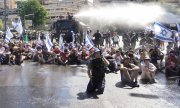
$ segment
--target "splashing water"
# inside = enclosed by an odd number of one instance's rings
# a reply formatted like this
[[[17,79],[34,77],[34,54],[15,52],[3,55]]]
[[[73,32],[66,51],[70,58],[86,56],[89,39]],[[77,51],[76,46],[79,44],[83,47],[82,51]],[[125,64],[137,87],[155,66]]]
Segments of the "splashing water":
[[[137,25],[145,26],[145,25],[158,21],[162,22],[171,23],[180,22],[180,20],[178,20],[177,16],[167,12],[161,6],[154,4],[140,4],[128,3],[126,4],[122,4],[116,5],[118,4],[112,4],[108,6],[98,7],[91,8],[87,9],[83,9],[78,13],[74,16],[77,18],[83,21],[84,20],[89,20],[89,22],[97,22],[94,24],[101,24],[99,25],[106,24],[118,24]]]

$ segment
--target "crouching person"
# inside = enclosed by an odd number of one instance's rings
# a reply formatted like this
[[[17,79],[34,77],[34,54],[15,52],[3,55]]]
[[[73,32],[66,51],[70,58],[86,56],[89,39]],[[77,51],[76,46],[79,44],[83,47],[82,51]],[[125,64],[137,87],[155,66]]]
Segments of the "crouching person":
[[[130,58],[129,57],[125,57],[122,64],[121,65],[120,69],[121,73],[121,77],[122,83],[126,85],[126,84],[132,87],[139,87],[137,79],[139,70],[140,70],[139,66],[137,66],[133,64],[130,63]]]
[[[155,73],[157,69],[156,68],[154,64],[150,63],[150,59],[147,55],[144,59],[144,61],[141,65],[141,69],[142,73],[141,76],[141,80],[144,81],[151,83],[149,84],[155,83]]]
[[[105,86],[105,67],[109,65],[109,64],[108,60],[101,56],[101,53],[99,49],[96,49],[94,55],[94,57],[90,62],[88,66],[88,75],[90,79],[90,80],[87,87],[86,93],[88,94],[92,93],[103,94]]]

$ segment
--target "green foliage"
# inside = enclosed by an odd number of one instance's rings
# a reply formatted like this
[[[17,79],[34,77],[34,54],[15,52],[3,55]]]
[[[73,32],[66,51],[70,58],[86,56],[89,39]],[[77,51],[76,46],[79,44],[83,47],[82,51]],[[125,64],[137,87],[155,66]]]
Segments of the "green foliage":
[[[47,13],[46,11],[40,3],[40,1],[38,0],[29,0],[25,1],[21,1],[23,2],[19,3],[18,8],[18,12],[20,16],[24,23],[24,20],[32,20],[34,27],[38,27],[37,26],[45,24],[46,19],[47,17]],[[29,15],[32,14],[34,15]]]
[[[1,19],[0,20],[0,31],[3,27],[3,23]]]

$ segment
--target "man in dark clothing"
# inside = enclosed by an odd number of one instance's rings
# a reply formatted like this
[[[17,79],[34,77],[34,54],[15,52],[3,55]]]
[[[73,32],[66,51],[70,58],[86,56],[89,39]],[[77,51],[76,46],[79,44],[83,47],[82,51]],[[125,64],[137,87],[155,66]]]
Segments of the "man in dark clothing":
[[[103,94],[105,86],[105,66],[108,66],[109,64],[108,60],[101,56],[101,53],[97,48],[95,52],[94,55],[95,53],[95,58],[91,60],[89,65],[88,68],[88,75],[90,79],[89,83],[88,84],[86,92],[89,94],[90,93],[97,92],[99,94]]]
[[[95,41],[95,46],[99,48],[100,46],[100,41],[102,37],[100,33],[99,34],[99,30],[97,30],[97,31],[94,35],[93,37],[95,37],[94,43]]]

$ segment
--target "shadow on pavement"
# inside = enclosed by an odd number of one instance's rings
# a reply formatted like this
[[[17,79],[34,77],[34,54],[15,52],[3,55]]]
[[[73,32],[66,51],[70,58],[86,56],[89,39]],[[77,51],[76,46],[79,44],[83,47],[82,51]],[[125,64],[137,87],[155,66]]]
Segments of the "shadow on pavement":
[[[87,92],[81,92],[76,95],[78,96],[77,99],[79,100],[92,99],[99,99],[99,98],[96,93],[90,94],[85,93]]]
[[[121,82],[118,82],[114,85],[118,88],[129,89],[134,89],[132,87],[128,86],[125,84]]]
[[[159,97],[155,95],[145,94],[132,93],[130,93],[130,96],[135,97],[143,98],[154,99],[158,99]]]

